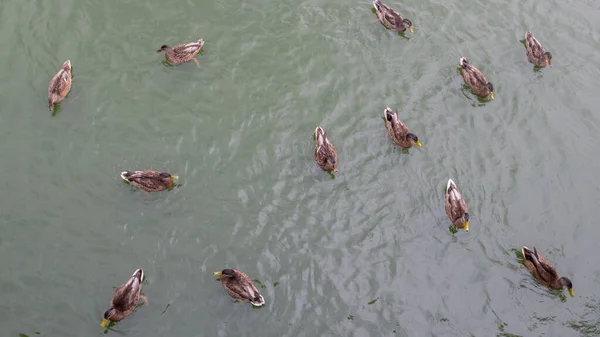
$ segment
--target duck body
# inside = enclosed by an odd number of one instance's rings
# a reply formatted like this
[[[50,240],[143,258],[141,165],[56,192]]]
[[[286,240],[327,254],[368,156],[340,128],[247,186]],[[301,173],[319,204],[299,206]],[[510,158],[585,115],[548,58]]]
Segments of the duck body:
[[[462,72],[462,76],[465,82],[467,83],[474,93],[480,97],[485,98],[489,96],[493,101],[494,97],[494,92],[493,84],[486,79],[482,72],[472,65],[465,57],[460,57],[460,64]]]
[[[141,296],[142,284],[144,277],[144,273],[142,269],[137,269],[133,274],[129,280],[116,289],[110,301],[108,310],[104,314],[104,318],[101,324],[102,328],[110,321],[115,322],[119,322],[131,314],[136,308],[141,297],[147,303],[147,299],[143,296]]]
[[[198,41],[178,45],[171,47],[168,45],[163,45],[157,52],[165,51],[165,56],[168,61],[173,64],[180,64],[188,62],[194,60],[199,68],[199,62],[195,57],[199,52],[204,44],[204,40],[202,39],[196,40]]]
[[[528,61],[541,68],[551,65],[552,54],[546,51],[539,41],[533,36],[531,32],[527,31],[525,35],[526,54]]]
[[[52,111],[54,105],[59,103],[66,97],[69,92],[71,88],[72,82],[72,78],[71,65],[70,60],[66,60],[63,64],[61,68],[53,77],[50,81],[48,89],[48,109]]]
[[[397,145],[403,148],[411,148],[415,145],[421,147],[422,145],[418,138],[415,134],[411,133],[409,129],[398,117],[398,112],[393,112],[388,106],[384,111],[384,116],[386,127],[388,131],[390,137],[394,142]]]
[[[522,251],[525,266],[539,283],[550,288],[557,289],[567,288],[571,296],[575,296],[572,289],[573,286],[571,281],[565,277],[559,277],[555,268],[544,258],[538,254],[535,247],[531,250],[527,247],[523,245]]]
[[[462,196],[458,190],[455,183],[452,179],[449,179],[447,184],[445,196],[445,210],[448,217],[454,225],[458,228],[464,228],[468,233],[469,229],[469,218],[468,207]]]
[[[249,302],[254,306],[261,306],[265,304],[265,300],[264,299],[255,286],[248,275],[236,269],[225,269],[221,271],[213,273],[215,276],[219,276],[222,285],[230,296],[239,301],[245,302]]]
[[[178,177],[170,174],[171,173],[149,170],[143,171],[125,171],[121,173],[121,178],[134,186],[147,192],[160,192],[172,188],[174,185],[174,180],[178,179]]]
[[[314,159],[318,166],[325,171],[330,172],[332,171],[337,172],[338,155],[336,149],[326,136],[326,132],[319,126],[315,130],[315,146]]]
[[[386,28],[398,31],[399,32],[404,32],[407,28],[412,34],[413,30],[411,21],[402,17],[397,11],[390,7],[386,5],[380,0],[373,0],[373,3],[378,19]]]

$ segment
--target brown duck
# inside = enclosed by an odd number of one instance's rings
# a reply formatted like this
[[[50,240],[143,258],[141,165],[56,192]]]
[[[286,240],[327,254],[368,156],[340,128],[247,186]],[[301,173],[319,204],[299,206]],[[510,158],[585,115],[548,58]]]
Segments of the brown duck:
[[[146,192],[160,192],[172,188],[174,185],[174,180],[178,180],[178,176],[171,175],[170,173],[150,170],[146,170],[144,171],[127,171],[121,172],[121,178],[136,187]]]
[[[336,149],[326,136],[325,132],[319,125],[315,130],[315,146],[314,159],[320,168],[321,167],[324,171],[331,172],[331,171],[338,172],[337,168],[338,158]]]
[[[180,64],[188,62],[192,60],[200,67],[198,60],[194,57],[199,53],[204,44],[204,40],[202,39],[196,40],[198,41],[178,45],[171,47],[168,45],[162,45],[160,49],[156,52],[165,52],[165,56],[168,61],[173,64]]]
[[[411,148],[415,145],[420,148],[422,145],[418,138],[415,134],[411,133],[409,129],[398,117],[398,112],[393,112],[389,107],[384,110],[384,115],[386,127],[390,136],[394,143],[403,148]]]
[[[445,210],[447,215],[453,224],[458,228],[464,228],[468,233],[469,229],[469,218],[468,207],[457,188],[456,185],[452,179],[449,179],[447,184],[445,198]]]
[[[221,271],[212,273],[214,274],[212,275],[219,276],[222,285],[230,296],[234,297],[237,301],[248,302],[257,307],[264,305],[265,301],[262,295],[258,291],[249,277],[244,273],[236,269],[224,269]]]
[[[48,91],[48,107],[51,112],[54,105],[59,103],[66,97],[69,92],[71,88],[72,80],[71,65],[70,60],[66,60],[63,64],[60,70],[54,75],[49,84]]]
[[[144,277],[144,273],[142,269],[137,269],[133,274],[129,280],[116,289],[110,301],[109,308],[104,314],[104,318],[101,324],[102,328],[110,321],[115,322],[119,322],[131,314],[136,308],[141,298],[147,305],[148,303],[147,298],[141,294],[142,284]]]
[[[530,62],[539,67],[553,66],[551,64],[552,54],[546,51],[539,41],[533,36],[531,32],[527,31],[525,37],[526,50],[526,55],[529,61]]]
[[[494,89],[493,84],[486,79],[482,72],[472,65],[465,57],[460,57],[460,64],[462,71],[462,76],[464,80],[469,86],[475,94],[483,98],[485,98],[489,96],[492,101],[494,98]]]
[[[570,295],[574,297],[573,286],[571,280],[565,277],[559,277],[555,268],[544,258],[538,254],[535,246],[532,251],[527,247],[523,245],[522,252],[524,259],[524,263],[527,268],[533,275],[536,280],[543,285],[558,290],[564,288],[568,289]]]

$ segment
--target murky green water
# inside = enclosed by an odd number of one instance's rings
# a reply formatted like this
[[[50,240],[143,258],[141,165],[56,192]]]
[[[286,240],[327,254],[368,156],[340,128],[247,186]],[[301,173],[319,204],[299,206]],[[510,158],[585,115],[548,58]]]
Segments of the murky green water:
[[[185,1],[5,1],[0,5],[0,98],[0,150],[3,174],[0,178],[0,325],[4,336],[99,336],[105,332],[99,325],[114,288],[126,280],[136,268],[144,268],[148,281],[143,290],[151,302],[108,331],[108,335],[125,336],[540,336],[598,336],[600,266],[596,263],[600,185],[598,180],[600,79],[600,6],[592,1],[514,1],[510,2],[413,0],[388,2],[412,20],[415,32],[403,38],[375,23],[370,1]],[[514,254],[523,245],[534,246],[574,282],[576,298],[564,298],[536,284]],[[240,269],[264,283],[265,308],[233,303],[211,273],[227,266]],[[148,198],[121,182],[117,174],[125,169],[166,169],[180,176],[183,187]],[[450,233],[443,205],[443,189],[449,176],[455,180],[470,206],[471,232]],[[404,154],[387,139],[381,116],[386,105],[400,110],[400,116],[425,145]],[[482,105],[463,85],[457,71],[459,57],[466,56],[494,83],[496,100]],[[312,132],[320,124],[339,151],[340,167],[334,181],[312,161]],[[73,63],[73,89],[54,118],[46,109],[47,83],[67,58]],[[154,52],[161,45],[188,42],[200,38],[206,41],[198,69],[194,63],[168,68],[161,63],[165,55]],[[529,29],[553,54],[553,68],[534,72],[519,41]]]

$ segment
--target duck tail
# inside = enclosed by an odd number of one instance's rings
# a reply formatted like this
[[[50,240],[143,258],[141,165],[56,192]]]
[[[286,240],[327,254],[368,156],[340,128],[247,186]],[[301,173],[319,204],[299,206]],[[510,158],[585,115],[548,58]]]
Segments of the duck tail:
[[[460,64],[462,68],[463,66],[463,68],[470,64],[467,58],[463,57],[460,58]]]
[[[530,38],[531,38],[532,34],[530,31],[527,31],[525,34],[525,38],[526,40]]]
[[[326,135],[325,131],[319,126],[317,126],[315,130],[315,138],[317,142],[321,145],[323,145],[325,141]]]
[[[446,192],[447,193],[451,191],[451,190],[456,188],[456,186],[455,182],[451,179],[449,179],[447,183]]]
[[[381,4],[382,6],[381,0],[373,0],[373,4],[375,9],[381,11]]]
[[[249,302],[253,305],[259,307],[264,305],[265,303],[265,301],[262,295],[258,294]]]
[[[134,277],[139,280],[140,283],[142,283],[144,278],[144,273],[142,269],[140,268],[141,269],[137,269],[132,275],[132,277]]]
[[[120,175],[123,180],[128,180],[128,178],[132,173],[129,171],[122,171]]]
[[[389,107],[385,107],[387,108],[384,111],[384,117],[387,122],[388,120],[388,116],[392,117],[393,119],[394,115],[394,111]]]

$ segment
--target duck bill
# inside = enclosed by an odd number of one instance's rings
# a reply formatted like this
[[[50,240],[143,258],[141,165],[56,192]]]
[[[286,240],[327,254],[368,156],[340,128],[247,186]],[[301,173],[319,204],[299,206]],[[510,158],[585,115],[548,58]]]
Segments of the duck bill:
[[[170,177],[174,180],[178,180],[179,178],[179,176],[173,175]]]
[[[422,147],[422,143],[420,141],[416,141],[415,144],[417,147]]]
[[[108,322],[108,321],[105,317],[101,323],[101,327],[105,327]]]
[[[568,289],[570,296],[574,297],[574,292],[572,288],[570,288]]]
[[[494,100],[494,93],[492,92],[490,92],[490,96],[491,100]]]
[[[216,276],[221,276],[222,274],[222,272],[220,271],[216,272],[214,272],[213,275]]]
[[[464,228],[467,233],[469,230],[469,223],[467,220],[464,224]]]
[[[410,26],[408,28],[411,33],[413,33],[413,28],[414,27]]]

